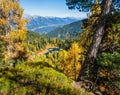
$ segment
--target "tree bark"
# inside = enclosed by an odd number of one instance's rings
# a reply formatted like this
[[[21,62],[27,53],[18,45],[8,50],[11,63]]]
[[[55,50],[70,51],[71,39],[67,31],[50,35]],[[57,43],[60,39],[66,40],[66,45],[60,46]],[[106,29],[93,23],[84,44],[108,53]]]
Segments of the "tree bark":
[[[81,69],[80,73],[79,74],[78,81],[81,80],[89,80],[95,82],[97,73],[98,65],[97,67],[96,59],[98,52],[98,50],[104,35],[106,33],[105,29],[106,21],[107,18],[110,13],[111,8],[112,4],[112,0],[103,0],[102,5],[103,5],[102,7],[101,18],[100,18],[96,28],[94,34],[92,41],[92,42],[88,51],[86,55],[86,57]]]

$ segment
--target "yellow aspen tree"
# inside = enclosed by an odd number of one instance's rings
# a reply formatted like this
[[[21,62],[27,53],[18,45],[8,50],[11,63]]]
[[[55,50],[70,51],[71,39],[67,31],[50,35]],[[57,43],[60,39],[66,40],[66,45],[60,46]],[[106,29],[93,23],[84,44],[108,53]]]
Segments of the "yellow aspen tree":
[[[11,59],[16,60],[20,58],[22,55],[22,51],[23,53],[25,49],[24,46],[24,41],[27,31],[25,27],[25,25],[27,22],[27,20],[22,18],[23,13],[23,9],[20,7],[19,0],[1,0],[0,3],[0,29],[1,27],[0,33],[0,37],[4,39],[5,45],[5,61],[7,61]]]
[[[80,49],[78,45],[78,43],[74,42],[71,46],[71,47],[68,52],[68,58],[69,56],[68,60],[69,62],[67,68],[68,70],[69,68],[69,72],[67,73],[69,73],[71,78],[75,80],[77,80],[78,74],[81,66],[79,61],[80,55]]]

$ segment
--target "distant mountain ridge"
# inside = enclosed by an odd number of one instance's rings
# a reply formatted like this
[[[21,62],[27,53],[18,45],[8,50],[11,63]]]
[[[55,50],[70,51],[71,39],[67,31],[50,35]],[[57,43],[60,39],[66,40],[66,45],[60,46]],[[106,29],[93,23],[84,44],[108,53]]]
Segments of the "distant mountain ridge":
[[[60,26],[63,26],[71,23],[79,20],[80,18],[67,17],[63,18],[57,17],[49,17],[35,16],[26,15],[23,17],[29,19],[30,22],[25,26],[29,29],[28,30],[37,32],[38,33],[42,34],[46,32],[49,32]]]
[[[52,31],[45,34],[45,36],[52,38],[56,38],[65,39],[69,38],[78,37],[78,35],[81,31],[82,33],[82,27],[81,29],[82,25],[82,24],[84,20],[79,20],[81,21],[77,21],[69,24],[62,27],[58,27]]]

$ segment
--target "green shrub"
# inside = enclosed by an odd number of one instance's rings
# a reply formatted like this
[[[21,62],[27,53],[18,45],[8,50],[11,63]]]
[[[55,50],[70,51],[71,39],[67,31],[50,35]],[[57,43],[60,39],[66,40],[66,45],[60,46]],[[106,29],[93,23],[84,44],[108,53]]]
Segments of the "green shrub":
[[[57,71],[49,67],[44,67],[46,66],[41,67],[38,63],[36,66],[35,62],[32,66],[31,64],[33,63],[29,64],[18,64],[15,68],[11,67],[5,67],[0,68],[0,95],[22,95],[20,94],[25,95],[81,95],[81,94],[81,92],[77,90],[74,89],[71,84],[72,82],[72,80],[68,79],[64,74]],[[82,95],[88,95],[90,94],[85,94],[89,92],[84,92]]]
[[[119,88],[120,90],[120,53],[116,52],[113,53],[112,54],[110,53],[104,53],[100,54],[98,58],[97,59],[97,63],[100,65],[98,75],[98,85],[101,86],[101,85],[104,86],[105,90],[106,91],[102,94],[109,95],[118,95],[120,92]]]
[[[114,52],[113,54],[109,53],[104,53],[100,54],[98,58],[97,59],[98,63],[103,66],[114,66],[112,67],[117,66],[120,64],[120,53]]]

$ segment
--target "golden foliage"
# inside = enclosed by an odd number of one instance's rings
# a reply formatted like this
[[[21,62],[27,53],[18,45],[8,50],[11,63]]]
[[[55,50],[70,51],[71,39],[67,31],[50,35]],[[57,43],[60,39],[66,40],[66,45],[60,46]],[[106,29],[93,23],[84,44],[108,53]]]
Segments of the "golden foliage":
[[[17,30],[11,31],[9,35],[10,39],[14,42],[23,42],[26,36],[27,30],[23,29],[25,30]]]
[[[68,76],[69,76],[73,79],[76,80],[78,76],[81,66],[80,62],[79,61],[80,57],[80,53],[81,51],[78,45],[79,44],[74,42],[71,46],[71,47],[68,51],[68,58],[67,63],[68,61],[66,68],[67,72],[66,72]]]
[[[27,31],[25,27],[25,25],[28,21],[27,20],[22,18],[23,13],[23,9],[20,6],[18,1],[10,0],[1,0],[0,3],[0,9],[1,7],[0,14],[0,24],[1,28],[2,28],[0,32],[1,32],[2,35],[0,36],[4,36],[4,42],[6,43],[4,47],[5,47],[5,52],[4,50],[5,57],[5,61],[9,61],[11,59],[16,60],[21,57],[20,56],[20,55],[25,52],[24,41],[24,40],[26,36]]]

